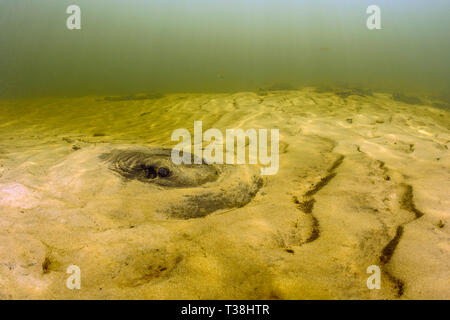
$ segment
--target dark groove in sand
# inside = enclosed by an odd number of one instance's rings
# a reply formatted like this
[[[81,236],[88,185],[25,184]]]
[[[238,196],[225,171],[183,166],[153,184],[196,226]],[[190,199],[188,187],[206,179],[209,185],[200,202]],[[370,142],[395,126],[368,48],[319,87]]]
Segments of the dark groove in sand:
[[[320,227],[318,219],[315,216],[311,215],[313,223],[313,229],[310,236],[306,241],[306,243],[309,243],[314,241],[318,239],[320,235]]]
[[[401,297],[403,295],[405,286],[404,282],[391,274],[384,266],[388,263],[393,255],[396,248],[400,240],[404,230],[402,224],[396,229],[396,234],[392,240],[383,248],[380,258],[379,258],[381,266],[384,272],[389,279],[395,286],[397,290],[397,297]]]
[[[402,209],[404,209],[414,213],[417,219],[423,216],[425,214],[424,213],[417,209],[414,202],[413,189],[411,185],[406,185],[406,190],[401,200],[401,205]]]
[[[404,293],[405,287],[405,283],[401,280],[392,275],[389,271],[387,271],[384,267],[391,259],[399,243],[404,232],[404,226],[409,223],[418,219],[424,215],[424,213],[417,209],[414,202],[413,189],[412,185],[403,185],[406,189],[400,201],[400,205],[402,209],[412,212],[416,216],[413,220],[402,224],[398,226],[396,230],[396,234],[392,240],[384,247],[379,258],[381,264],[385,273],[392,282],[393,282],[397,289],[397,297],[401,297]],[[384,168],[384,162],[383,165]]]
[[[313,188],[308,191],[304,194],[304,196],[309,197],[314,195],[329,183],[336,175],[336,173],[331,173],[321,179],[318,183],[313,186]]]
[[[342,163],[345,158],[343,155],[339,155],[338,159],[335,160],[327,171],[329,174],[324,177],[309,190],[303,195],[304,201],[300,202],[297,197],[294,197],[294,202],[300,210],[306,214],[310,215],[312,220],[312,230],[310,235],[304,243],[309,243],[317,240],[320,236],[320,225],[319,221],[312,213],[316,200],[312,196],[318,192],[324,187],[338,174],[334,172]]]
[[[328,172],[332,172],[339,167],[342,163],[345,157],[342,155],[340,155],[338,159],[334,161],[334,162],[330,168],[329,167]]]
[[[402,225],[398,227],[396,231],[396,235],[394,237],[383,249],[380,257],[380,261],[383,265],[389,262],[397,246],[400,241],[401,236],[403,235],[404,229]]]

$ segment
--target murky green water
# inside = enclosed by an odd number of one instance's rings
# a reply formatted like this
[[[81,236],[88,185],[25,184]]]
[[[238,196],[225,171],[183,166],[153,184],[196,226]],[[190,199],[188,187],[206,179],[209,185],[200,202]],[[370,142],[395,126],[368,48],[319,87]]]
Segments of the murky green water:
[[[449,97],[450,70],[449,2],[445,0],[356,1],[246,0],[210,0],[174,1],[59,0],[0,0],[0,97],[30,96],[74,96],[147,92],[222,92],[255,90],[272,86],[296,88],[303,85],[347,83],[379,90],[411,92]],[[77,4],[81,9],[81,30],[67,30],[67,6]],[[381,8],[381,30],[368,30],[366,9],[373,3]]]

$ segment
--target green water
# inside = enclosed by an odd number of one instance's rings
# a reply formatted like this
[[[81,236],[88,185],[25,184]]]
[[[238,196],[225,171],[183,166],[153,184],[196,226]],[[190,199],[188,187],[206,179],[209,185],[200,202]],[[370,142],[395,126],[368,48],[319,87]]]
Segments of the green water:
[[[270,0],[193,0],[189,1],[173,0],[120,0],[0,0],[0,97],[49,96],[73,96],[154,92],[223,92],[257,90],[282,83],[285,88],[321,84],[348,84],[364,86],[377,90],[409,92],[439,96],[450,101],[450,37],[449,0],[398,0],[394,1]],[[66,26],[66,9],[71,3],[81,7],[81,30],[68,30]],[[381,30],[368,30],[366,8],[373,3],[381,8]]]

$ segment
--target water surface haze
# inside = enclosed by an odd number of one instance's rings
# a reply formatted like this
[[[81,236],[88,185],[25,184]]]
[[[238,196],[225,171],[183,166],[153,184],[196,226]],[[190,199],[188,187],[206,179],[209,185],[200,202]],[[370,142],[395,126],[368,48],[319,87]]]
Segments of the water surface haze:
[[[446,95],[449,90],[449,68],[448,57],[450,53],[448,2],[443,0],[358,1],[354,0],[331,1],[273,0],[258,1],[254,0],[202,0],[180,1],[136,0],[124,1],[112,0],[80,1],[30,0],[0,0],[0,7],[0,92],[1,96],[78,96],[94,94],[116,94],[154,91],[163,92],[223,92],[253,90],[279,84],[288,84],[295,87],[314,84],[345,83],[363,85],[385,90],[421,91],[429,94]],[[77,4],[81,9],[81,30],[66,29],[67,6]],[[374,3],[381,8],[381,30],[368,30],[366,8]]]

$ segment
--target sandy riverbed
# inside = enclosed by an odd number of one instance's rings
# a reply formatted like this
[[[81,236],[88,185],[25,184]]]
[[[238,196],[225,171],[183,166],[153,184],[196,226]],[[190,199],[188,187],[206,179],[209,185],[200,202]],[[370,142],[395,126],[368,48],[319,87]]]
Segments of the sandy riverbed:
[[[450,210],[450,119],[448,110],[432,107],[429,101],[414,105],[393,99],[390,94],[343,93],[306,88],[297,91],[246,92],[231,94],[174,94],[124,99],[97,97],[0,101],[0,299],[32,298],[99,299],[117,298],[172,299],[450,299],[450,238],[449,234]],[[206,166],[191,174],[186,168],[175,175],[173,184],[151,184],[120,176],[102,156],[116,150],[122,153],[172,148],[171,133],[178,128],[192,129],[194,120],[202,120],[204,128],[217,128],[224,131],[229,128],[277,128],[280,132],[280,169],[275,176],[260,176],[258,167],[253,165],[219,166],[211,174]],[[68,265],[79,265],[82,275],[81,290],[68,290],[65,285]],[[369,290],[366,285],[369,265],[377,265],[382,269],[381,290]]]

